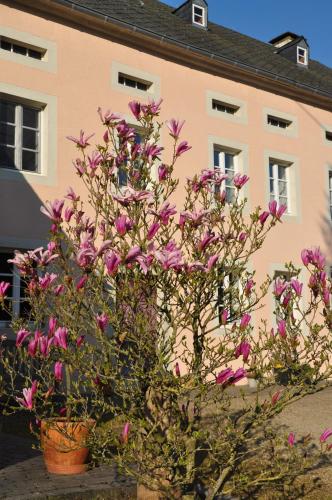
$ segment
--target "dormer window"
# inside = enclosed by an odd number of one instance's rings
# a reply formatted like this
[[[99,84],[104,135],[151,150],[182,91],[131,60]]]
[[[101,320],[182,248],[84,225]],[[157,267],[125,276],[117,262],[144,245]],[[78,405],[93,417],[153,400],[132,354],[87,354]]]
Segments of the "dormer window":
[[[298,64],[307,65],[308,63],[308,55],[307,57],[308,52],[307,49],[297,46],[297,62]]]
[[[205,13],[205,9],[202,7],[195,4],[193,4],[192,9],[193,9],[192,13],[193,17],[192,16],[193,24],[195,24],[204,27],[206,26]]]

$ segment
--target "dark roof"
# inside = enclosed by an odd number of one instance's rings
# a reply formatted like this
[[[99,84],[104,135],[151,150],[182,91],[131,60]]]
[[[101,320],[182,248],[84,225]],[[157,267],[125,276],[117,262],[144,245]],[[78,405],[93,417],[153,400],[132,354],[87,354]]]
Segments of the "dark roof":
[[[303,38],[305,38],[300,35],[298,35],[292,32],[287,31],[270,40],[269,42],[270,44],[274,44],[285,38],[290,37],[294,40],[296,39]]]
[[[156,35],[205,54],[209,56],[219,57],[228,62],[268,75],[328,96],[332,98],[332,69],[314,60],[310,60],[308,68],[299,68],[295,63],[276,53],[273,45],[255,39],[222,26],[209,22],[207,31],[199,29],[179,17],[174,13],[175,9],[157,0],[52,0],[63,5],[87,9],[94,15],[100,14],[107,17],[109,21],[114,20],[142,30],[147,34]]]

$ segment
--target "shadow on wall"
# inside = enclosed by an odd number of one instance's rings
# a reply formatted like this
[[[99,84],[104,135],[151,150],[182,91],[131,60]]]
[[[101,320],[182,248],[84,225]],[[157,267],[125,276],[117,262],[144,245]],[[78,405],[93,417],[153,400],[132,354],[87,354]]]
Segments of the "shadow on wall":
[[[24,249],[30,249],[43,244],[47,241],[48,232],[50,227],[50,222],[48,218],[40,212],[40,208],[43,202],[34,189],[27,181],[21,173],[17,172],[17,178],[13,180],[8,180],[0,177],[0,253],[3,248],[15,250],[15,248]]]

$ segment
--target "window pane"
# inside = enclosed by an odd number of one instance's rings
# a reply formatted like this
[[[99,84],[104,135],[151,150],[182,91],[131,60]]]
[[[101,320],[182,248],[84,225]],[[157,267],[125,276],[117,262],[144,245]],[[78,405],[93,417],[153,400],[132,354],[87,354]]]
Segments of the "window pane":
[[[15,111],[16,105],[13,103],[6,102],[2,101],[0,101],[0,121],[1,121],[9,123],[15,123]]]
[[[23,146],[24,148],[33,149],[37,149],[38,145],[38,133],[34,130],[23,128]]]
[[[235,189],[232,187],[227,187],[226,185],[226,201],[229,203],[234,203],[235,197]]]
[[[20,279],[20,299],[19,316],[22,318],[29,319],[30,314],[31,310],[31,306],[29,301],[27,298],[27,286],[26,282],[22,279]]]
[[[279,199],[279,204],[282,205],[286,205],[284,206],[288,207],[288,202],[287,197],[280,196]]]
[[[273,165],[271,162],[269,165],[269,175],[272,179],[273,177]]]
[[[29,127],[37,129],[38,127],[38,119],[39,111],[35,109],[27,107],[23,107],[23,126]]]
[[[0,145],[0,167],[11,168],[16,168],[15,165],[15,149],[7,146]]]
[[[332,173],[330,173],[329,176],[329,187],[331,191],[332,189]]]
[[[137,131],[135,134],[135,143],[137,144],[141,144],[142,142],[142,137]]]
[[[27,54],[27,48],[16,44],[13,44],[13,52],[18,54],[25,55]]]
[[[38,157],[37,153],[29,151],[23,150],[22,153],[22,170],[27,171],[32,171],[34,172],[38,171]]]
[[[278,178],[281,180],[285,180],[286,178],[286,168],[283,166],[278,165]]]
[[[11,43],[4,40],[1,40],[0,45],[1,49],[9,51],[11,51],[12,44]]]
[[[270,194],[274,194],[274,180],[272,179],[270,179]]]
[[[42,53],[34,50],[32,49],[28,49],[28,53],[29,57],[30,57],[41,60],[42,58]]]
[[[279,194],[280,196],[284,196],[287,197],[287,186],[286,182],[281,181],[280,180],[278,184],[279,188]]]
[[[119,169],[118,174],[118,181],[120,186],[126,186],[128,184],[127,173],[125,170],[121,169]]]
[[[8,260],[13,258],[13,254],[11,253],[4,253],[0,252],[0,276],[4,274],[12,274],[13,270],[13,264],[9,263],[8,264]],[[1,281],[5,278],[1,277],[0,278]]]
[[[225,153],[225,170],[234,170],[234,155],[229,153]]]
[[[15,144],[15,126],[13,125],[9,125],[2,123],[0,123],[0,144],[12,145],[13,147]]]

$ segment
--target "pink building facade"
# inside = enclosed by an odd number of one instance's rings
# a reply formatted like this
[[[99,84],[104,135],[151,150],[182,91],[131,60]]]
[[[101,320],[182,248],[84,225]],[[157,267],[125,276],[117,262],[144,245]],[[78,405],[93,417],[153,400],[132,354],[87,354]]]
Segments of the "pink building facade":
[[[99,106],[119,113],[133,125],[138,125],[129,113],[128,100],[164,99],[161,121],[173,117],[187,120],[182,136],[194,147],[178,162],[177,173],[181,184],[203,168],[223,168],[231,175],[237,170],[251,177],[246,192],[250,209],[256,206],[266,207],[271,198],[287,204],[288,210],[283,223],[268,237],[264,249],[250,262],[258,283],[267,275],[284,270],[284,263],[291,261],[300,266],[300,252],[303,247],[318,246],[327,254],[328,272],[332,263],[331,200],[332,176],[332,70],[310,59],[309,48],[304,38],[288,33],[266,44],[208,22],[208,5],[204,0],[186,1],[177,11],[155,0],[100,1],[96,0],[0,1],[0,279],[13,280],[14,313],[19,314],[21,305],[19,277],[6,261],[15,249],[30,249],[45,244],[49,223],[39,210],[44,201],[63,197],[69,185],[79,192],[81,187],[71,161],[77,153],[65,136],[78,134],[80,129],[101,135],[101,126],[96,111]],[[266,300],[266,318],[272,322],[272,298]],[[165,130],[161,138],[166,154],[170,141]],[[4,326],[9,318],[1,317],[0,326]],[[176,203],[181,209],[181,192]]]

